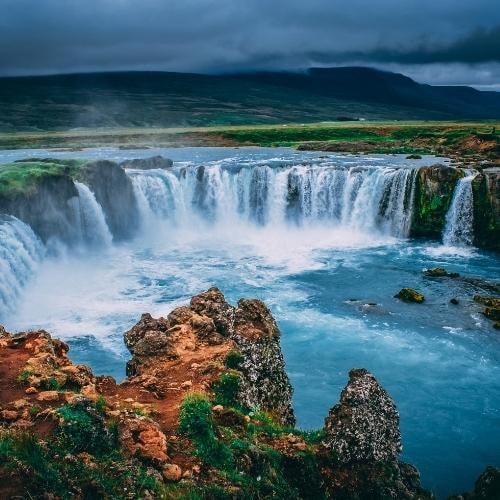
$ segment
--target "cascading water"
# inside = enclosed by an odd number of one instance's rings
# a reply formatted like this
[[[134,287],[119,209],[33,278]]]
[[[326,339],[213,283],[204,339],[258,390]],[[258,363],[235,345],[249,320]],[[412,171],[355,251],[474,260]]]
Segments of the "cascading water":
[[[327,162],[323,163],[282,166],[271,166],[267,164],[258,164],[251,166],[230,167],[217,163],[201,166],[179,167],[171,170],[129,171],[143,218],[153,215],[175,222],[188,215],[213,223],[238,222],[247,221],[259,226],[287,224],[318,224],[348,227],[366,232],[377,231],[391,236],[404,237],[408,235],[412,212],[415,169],[371,166],[342,166]]]
[[[0,216],[0,317],[6,312],[12,309],[15,305],[22,288],[33,275],[37,266],[43,255],[44,251],[43,245],[29,226],[12,216]]]
[[[451,204],[446,216],[445,228],[443,234],[443,244],[447,246],[469,246],[473,244],[473,199],[472,182],[478,173],[471,170],[467,170],[464,177],[459,180],[455,188]]]
[[[80,228],[78,228],[82,241],[91,246],[109,246],[112,242],[112,235],[107,225],[102,208],[96,200],[95,196],[85,184],[78,182],[74,182],[78,192],[78,215],[77,220]]]

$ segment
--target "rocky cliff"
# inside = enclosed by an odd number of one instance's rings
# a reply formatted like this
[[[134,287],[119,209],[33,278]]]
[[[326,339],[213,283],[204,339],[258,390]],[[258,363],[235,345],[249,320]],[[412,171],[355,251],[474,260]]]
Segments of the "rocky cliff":
[[[97,201],[102,207],[109,228],[115,240],[120,240],[130,238],[135,234],[139,225],[137,202],[133,190],[132,183],[121,166],[114,162],[105,159],[85,164],[76,175],[87,185],[94,194]],[[143,160],[134,160],[140,164],[145,161],[148,166],[149,159]]]
[[[463,176],[463,172],[456,168],[449,166],[437,165],[427,167],[423,167],[418,170],[415,188],[413,217],[410,232],[411,236],[418,237],[425,237],[437,239],[441,238],[445,223],[446,215],[452,200],[454,189],[458,180]]]
[[[3,362],[0,367],[0,498],[18,495],[41,498],[115,498],[315,498],[375,499],[390,498],[425,499],[433,496],[421,488],[417,469],[398,460],[401,447],[398,413],[390,396],[367,370],[354,369],[337,405],[330,410],[323,429],[306,433],[293,427],[292,391],[281,352],[279,328],[267,307],[260,300],[242,299],[234,308],[217,288],[213,288],[192,298],[190,304],[176,309],[165,318],[154,319],[146,313],[123,337],[132,355],[126,380],[119,385],[110,377],[94,376],[89,368],[71,363],[67,346],[43,331],[10,334],[0,327],[0,349]]]

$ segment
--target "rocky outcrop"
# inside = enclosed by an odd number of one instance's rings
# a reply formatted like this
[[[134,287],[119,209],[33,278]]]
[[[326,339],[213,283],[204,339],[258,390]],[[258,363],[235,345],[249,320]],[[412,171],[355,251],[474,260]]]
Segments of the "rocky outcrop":
[[[77,173],[78,178],[87,185],[94,194],[97,201],[101,206],[105,215],[107,224],[115,240],[122,240],[132,237],[136,233],[139,223],[137,202],[134,193],[132,183],[122,167],[114,162],[105,159],[85,164]]]
[[[224,353],[237,349],[240,353],[243,360],[238,368],[240,380],[237,397],[241,404],[249,408],[258,408],[272,412],[283,424],[292,425],[295,421],[291,403],[292,388],[285,370],[285,365],[280,345],[280,332],[272,314],[262,301],[245,299],[240,300],[236,308],[229,304],[220,290],[214,287],[190,299],[190,305],[177,308],[170,313],[167,318],[154,319],[148,314],[143,315],[139,323],[125,334],[125,343],[134,357],[127,363],[127,374],[131,377],[151,372],[153,366],[158,373],[158,366],[182,358],[186,351],[198,351],[202,350]]]
[[[418,237],[441,238],[445,223],[446,215],[452,199],[455,186],[457,182],[463,175],[462,171],[453,167],[441,165],[435,165],[427,167],[419,168],[416,180],[413,216],[410,231],[411,236]]]
[[[126,160],[120,163],[120,167],[125,168],[138,169],[142,170],[161,169],[170,169],[173,165],[173,160],[158,155],[152,157],[141,159],[136,159]]]
[[[472,183],[474,202],[474,244],[479,247],[490,248],[496,250],[500,250],[500,167],[485,169],[476,176]]]
[[[64,174],[43,175],[37,182],[36,187],[25,192],[6,193],[0,194],[0,212],[15,216],[30,226],[44,242],[57,238],[70,243],[76,242],[79,236],[76,228],[78,227],[77,214],[78,192],[71,178]]]
[[[417,303],[422,303],[426,300],[423,294],[411,288],[403,288],[393,296],[404,302],[412,303],[410,302]]]
[[[340,402],[331,409],[325,421],[323,447],[333,459],[336,465],[325,474],[325,484],[332,498],[366,498],[431,499],[432,495],[421,488],[419,471],[411,465],[398,461],[401,450],[401,436],[399,426],[399,415],[393,401],[371,373],[364,369],[352,369],[349,374],[349,382],[342,392]]]
[[[239,368],[243,375],[240,383],[239,400],[249,408],[258,407],[271,411],[279,417],[280,421],[288,425],[295,425],[295,419],[291,402],[293,391],[285,370],[285,364],[280,345],[280,331],[271,313],[262,301],[256,300],[240,299],[234,315],[234,339],[243,358]]]
[[[333,407],[325,421],[325,438],[323,442],[324,447],[334,454],[337,460],[342,463],[374,461],[391,462],[397,460],[401,451],[401,437],[399,427],[399,416],[394,403],[388,394],[378,383],[374,376],[365,369],[352,369],[349,374],[349,382],[341,394],[340,403]]]

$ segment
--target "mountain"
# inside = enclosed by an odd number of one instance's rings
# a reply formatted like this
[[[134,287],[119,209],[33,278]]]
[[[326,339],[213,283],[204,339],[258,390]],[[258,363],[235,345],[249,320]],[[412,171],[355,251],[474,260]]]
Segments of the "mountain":
[[[439,87],[417,83],[404,75],[360,67],[342,67],[338,68],[312,68],[304,72],[264,72],[218,75],[159,72],[125,72],[0,78],[0,131],[53,130],[81,127],[160,127],[281,123],[286,122],[314,122],[353,118],[396,120],[421,119],[467,119],[500,118],[500,93],[479,91],[469,87]]]

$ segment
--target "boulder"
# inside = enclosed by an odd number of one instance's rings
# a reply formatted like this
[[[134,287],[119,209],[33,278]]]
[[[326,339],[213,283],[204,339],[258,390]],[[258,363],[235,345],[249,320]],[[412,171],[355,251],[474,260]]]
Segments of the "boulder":
[[[120,444],[125,455],[131,457],[135,457],[152,464],[157,465],[162,465],[168,460],[167,451],[167,440],[165,435],[160,429],[157,423],[145,417],[126,418],[120,423],[119,438]]]
[[[411,288],[402,288],[398,293],[393,296],[405,302],[421,303],[425,301],[424,295],[417,291]]]
[[[460,276],[459,273],[456,273],[452,272],[452,273],[448,272],[445,268],[437,267],[438,268],[429,269],[425,270],[423,274],[427,277],[445,277],[456,278]]]
[[[341,463],[368,462],[366,461],[396,462],[401,451],[401,436],[399,428],[399,415],[393,401],[385,390],[379,384],[373,375],[364,369],[352,369],[349,374],[349,382],[342,392],[340,402],[331,409],[325,421],[323,446]]]

